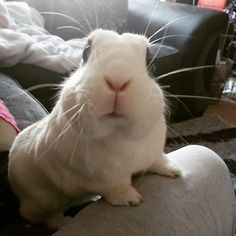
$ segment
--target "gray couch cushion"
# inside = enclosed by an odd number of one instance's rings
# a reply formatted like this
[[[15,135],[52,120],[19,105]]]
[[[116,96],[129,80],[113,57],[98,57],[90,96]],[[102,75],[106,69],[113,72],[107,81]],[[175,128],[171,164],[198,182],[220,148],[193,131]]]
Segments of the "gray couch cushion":
[[[62,15],[48,14],[44,14],[45,20],[46,18],[45,25],[46,29],[51,33],[59,36],[64,39],[68,39],[81,37],[85,36],[80,30],[87,32],[86,34],[90,32],[92,27],[92,29],[101,27],[106,29],[110,29],[115,30],[119,32],[124,30],[126,26],[128,11],[128,0],[72,0],[68,1],[62,0],[49,0],[45,1],[37,0],[25,0],[28,4],[36,9],[41,12],[48,12],[64,14],[69,17],[63,17]],[[62,26],[72,26],[80,29],[79,31],[74,28],[68,29],[62,29],[60,30],[57,28]]]
[[[31,124],[43,118],[47,113],[47,112],[39,102],[34,98],[22,89],[21,89],[17,83],[7,76],[1,73],[0,74],[0,99],[4,101],[9,110],[12,114],[16,120],[18,126],[20,130],[24,129],[25,128]]]

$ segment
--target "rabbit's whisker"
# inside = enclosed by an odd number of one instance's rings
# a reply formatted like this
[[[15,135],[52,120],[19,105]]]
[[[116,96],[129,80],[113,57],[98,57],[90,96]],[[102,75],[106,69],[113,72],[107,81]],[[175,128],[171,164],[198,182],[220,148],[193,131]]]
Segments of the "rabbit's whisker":
[[[157,0],[155,4],[155,6],[149,19],[148,23],[144,32],[144,35],[146,35],[147,31],[149,28],[152,20],[155,13],[155,11],[160,1],[161,0]]]
[[[174,134],[176,136],[181,140],[184,141],[182,142],[186,144],[184,145],[189,145],[189,142],[180,135],[172,126],[173,125],[168,124],[167,126],[169,131],[170,132]]]
[[[151,66],[153,62],[157,56],[164,42],[165,38],[168,28],[167,26],[165,30],[164,36],[161,41],[161,43],[158,48],[158,49],[155,54],[153,58],[147,66],[147,71],[149,71]]]
[[[164,37],[164,39],[178,37],[183,37],[188,38],[191,36],[187,36],[183,34],[177,34],[175,35],[169,35],[158,38],[150,42],[149,45],[152,45],[158,42],[159,41],[161,41]]]
[[[80,105],[81,104],[77,104],[73,106],[65,111],[59,116],[56,117],[56,119],[54,119],[53,124],[55,123],[62,118],[67,114],[75,109],[77,109]]]
[[[46,154],[50,149],[51,148],[56,144],[57,147],[59,141],[64,134],[72,127],[77,120],[75,118],[74,122],[73,120],[81,111],[81,108],[71,117],[70,118],[66,123],[63,128],[61,132],[56,139],[51,142],[48,147],[43,153],[39,155],[38,160]],[[74,106],[73,109],[77,106],[78,106],[78,104]],[[63,115],[65,114],[64,112]],[[83,108],[83,105],[82,106]]]
[[[74,156],[76,151],[76,147],[78,146],[79,141],[81,137],[81,134],[79,134],[76,139],[75,143],[74,143],[72,151],[71,156],[69,159],[69,166],[71,167],[73,163]],[[80,130],[82,131],[82,129]],[[82,133],[84,132],[80,132]]]
[[[22,89],[17,93],[11,96],[8,96],[7,99],[13,99],[21,96],[27,94],[25,93],[29,93],[35,90],[48,87],[53,87],[57,88],[62,87],[62,85],[54,83],[46,83],[44,84],[40,84],[32,86],[26,89]]]
[[[60,16],[66,18],[70,20],[74,23],[75,23],[82,28],[83,28],[84,32],[88,33],[86,35],[90,34],[89,33],[89,31],[87,31],[87,29],[78,21],[72,17],[62,13],[56,12],[40,12],[40,14],[45,15],[55,15]]]
[[[58,30],[65,29],[72,29],[78,31],[82,33],[86,36],[87,36],[87,33],[83,30],[75,26],[68,26],[64,25],[66,26],[61,26],[57,27]]]
[[[71,155],[71,157],[69,161],[69,166],[72,166],[74,157],[75,155],[76,148],[78,145],[80,139],[82,135],[84,130],[82,129],[84,128],[80,127],[80,131],[79,134],[78,134],[75,142],[73,148]],[[81,112],[84,107],[84,103],[83,106],[81,108],[79,113],[77,113],[78,117],[77,121],[79,121],[80,117],[81,116],[79,116]]]
[[[85,15],[84,11],[80,11],[84,18],[85,22],[88,26],[89,30],[89,34],[90,33],[94,30],[93,29],[89,21],[87,16]]]
[[[193,114],[191,112],[182,100],[177,96],[166,91],[164,91],[164,96],[165,98],[170,97],[172,97],[176,99],[183,107],[189,115],[191,117],[193,117]]]
[[[75,119],[77,115],[81,112],[81,109],[83,106],[77,111],[76,112],[73,116],[70,117],[70,118],[66,123],[63,128],[61,133],[60,133],[58,137],[54,143],[55,144],[56,144],[55,148],[56,150],[60,139],[63,135],[67,133],[67,132],[77,121],[77,119]]]
[[[96,1],[93,0],[93,6],[95,14],[96,28],[97,30],[99,27],[98,14],[96,6],[97,6],[97,1],[95,0]]]
[[[236,103],[233,100],[229,99],[225,99],[221,97],[219,98],[206,96],[190,95],[180,95],[176,94],[174,95],[166,95],[166,97],[176,97],[183,98],[196,99],[200,99],[212,101],[218,102],[231,103]]]
[[[26,89],[27,92],[31,92],[38,89],[50,87],[61,88],[62,86],[61,84],[51,83],[47,83],[43,84],[40,84],[32,86]]]
[[[199,66],[191,67],[183,68],[169,72],[156,77],[156,78],[153,79],[156,81],[157,81],[162,78],[166,77],[170,75],[177,74],[183,72],[191,71],[195,70],[206,69],[213,68],[216,66],[214,65],[206,65],[204,66]]]
[[[176,22],[177,21],[181,20],[187,17],[190,17],[190,15],[186,15],[186,16],[179,17],[169,22],[153,33],[148,39],[148,41],[152,41],[150,40],[157,34],[168,27],[172,24]]]

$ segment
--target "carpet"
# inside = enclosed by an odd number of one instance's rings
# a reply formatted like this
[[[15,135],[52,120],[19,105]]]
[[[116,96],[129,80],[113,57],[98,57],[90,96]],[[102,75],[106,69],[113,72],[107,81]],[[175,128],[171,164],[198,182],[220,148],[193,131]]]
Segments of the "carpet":
[[[211,149],[217,153],[224,161],[229,169],[231,176],[233,186],[236,194],[236,127],[232,125],[227,123],[219,117],[215,115],[209,115],[174,124],[168,125],[168,131],[165,150],[166,153],[170,152],[187,145],[195,144],[202,145]]]
[[[175,150],[181,147],[191,144],[199,144],[210,148],[219,154],[228,166],[232,177],[232,183],[234,184],[234,188],[236,191],[236,127],[226,123],[217,116],[204,116],[202,117],[196,118],[186,121],[174,124],[168,125],[168,132],[165,150],[167,153]],[[17,213],[18,203],[15,197],[11,194],[9,186],[6,180],[7,172],[7,157],[8,153],[0,153],[0,206],[0,236],[15,236],[19,235],[30,236],[48,236],[54,233],[41,225],[34,225],[22,219]],[[83,205],[78,207],[77,212],[84,207]]]

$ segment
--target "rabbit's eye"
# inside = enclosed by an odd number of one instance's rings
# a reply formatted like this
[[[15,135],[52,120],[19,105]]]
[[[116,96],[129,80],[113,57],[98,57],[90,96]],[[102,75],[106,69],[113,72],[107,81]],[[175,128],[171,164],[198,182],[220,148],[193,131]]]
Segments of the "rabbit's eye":
[[[91,50],[91,40],[88,40],[88,41],[84,48],[82,56],[83,62],[86,63],[89,57]]]

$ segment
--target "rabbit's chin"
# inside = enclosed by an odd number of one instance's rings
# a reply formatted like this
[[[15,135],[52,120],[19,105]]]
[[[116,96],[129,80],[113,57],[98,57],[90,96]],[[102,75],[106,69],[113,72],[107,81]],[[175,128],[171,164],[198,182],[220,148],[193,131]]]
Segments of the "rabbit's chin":
[[[149,124],[143,123],[142,122],[138,123],[130,119],[126,116],[109,114],[110,115],[105,115],[101,117],[98,119],[92,121],[87,120],[85,125],[86,129],[86,132],[84,129],[84,135],[86,135],[88,139],[92,140],[107,139],[112,139],[115,137],[134,139],[135,140],[140,139],[147,135],[151,130],[153,126]]]
[[[88,139],[95,140],[103,139],[111,137],[115,135],[120,135],[122,136],[126,134],[126,135],[131,131],[129,131],[131,126],[130,122],[126,117],[122,116],[114,118],[115,117],[110,117],[105,115],[96,120],[90,121],[92,122],[86,121],[85,127],[86,125],[87,129],[83,132],[85,138],[85,134],[86,135]]]

